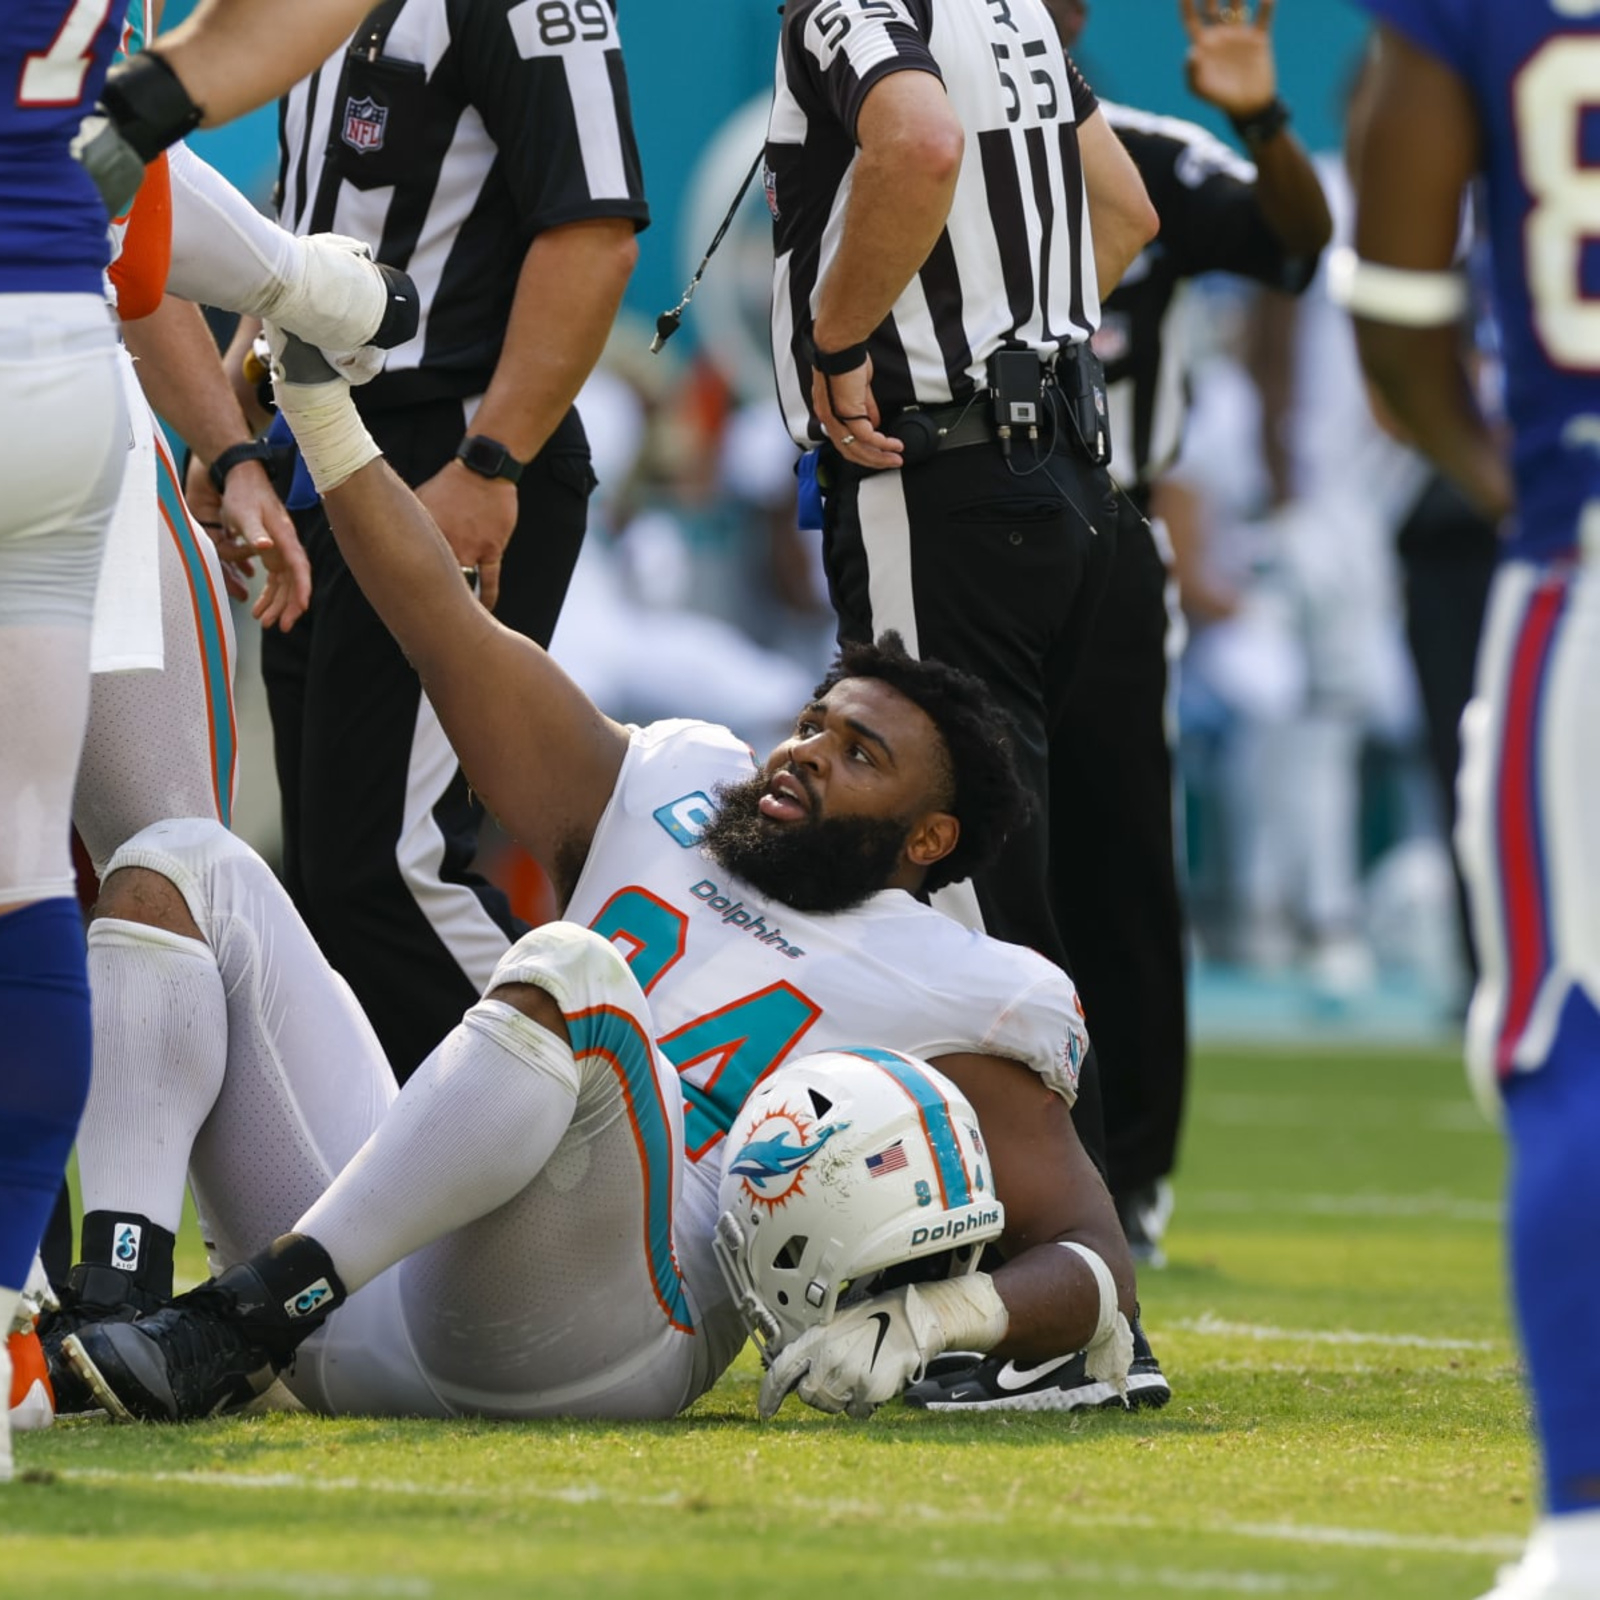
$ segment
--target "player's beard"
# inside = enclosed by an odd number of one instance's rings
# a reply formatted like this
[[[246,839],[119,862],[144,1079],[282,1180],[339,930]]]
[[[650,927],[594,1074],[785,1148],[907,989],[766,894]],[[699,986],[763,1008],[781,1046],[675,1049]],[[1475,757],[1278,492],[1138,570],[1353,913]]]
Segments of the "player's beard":
[[[743,879],[764,896],[798,911],[835,914],[855,907],[886,886],[899,860],[910,830],[906,819],[853,817],[808,818],[785,825],[774,824],[759,812],[759,801],[768,790],[768,774],[759,773],[746,780],[722,786],[716,792],[717,810],[699,842],[719,865]]]

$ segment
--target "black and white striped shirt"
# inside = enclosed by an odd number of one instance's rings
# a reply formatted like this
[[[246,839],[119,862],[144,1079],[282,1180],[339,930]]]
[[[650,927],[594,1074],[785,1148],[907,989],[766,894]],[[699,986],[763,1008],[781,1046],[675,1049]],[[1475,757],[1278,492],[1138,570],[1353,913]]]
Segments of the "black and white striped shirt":
[[[359,392],[364,410],[482,393],[494,371],[524,256],[534,237],[547,228],[592,217],[622,216],[646,226],[648,217],[612,0],[390,0],[371,13],[346,48],[292,90],[280,106],[279,217],[294,232],[336,231],[371,243],[380,260],[410,272],[422,297],[422,320],[416,338],[391,352],[384,373]]]
[[[1176,346],[1169,332],[1187,280],[1216,270],[1235,274],[1296,294],[1315,276],[1318,257],[1292,258],[1264,220],[1255,192],[1256,168],[1197,124],[1102,101],[1101,110],[1135,162],[1160,220],[1160,233],[1133,262],[1107,301],[1093,344],[1105,368],[1113,448],[1112,475],[1129,491],[1145,491],[1178,454],[1187,412],[1187,351]]]
[[[822,437],[810,406],[811,371],[805,350],[815,311],[817,286],[837,251],[856,153],[855,126],[865,95],[885,76],[898,70],[925,70],[939,77],[966,132],[966,152],[947,225],[927,260],[871,339],[874,396],[887,415],[911,403],[936,405],[962,399],[984,386],[986,361],[998,347],[1032,348],[1049,357],[1065,344],[1084,342],[1098,322],[1099,304],[1076,125],[1096,108],[1093,94],[1063,54],[1042,0],[793,0],[785,12],[766,154],[766,190],[774,221],[776,261],[772,329],[780,399],[792,434],[802,444]]]

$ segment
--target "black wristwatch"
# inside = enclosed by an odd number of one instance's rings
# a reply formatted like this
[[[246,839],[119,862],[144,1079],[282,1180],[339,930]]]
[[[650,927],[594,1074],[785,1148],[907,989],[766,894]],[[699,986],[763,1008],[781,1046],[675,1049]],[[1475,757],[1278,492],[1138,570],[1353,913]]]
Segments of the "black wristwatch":
[[[503,444],[484,435],[468,434],[461,442],[454,457],[475,473],[490,479],[503,479],[514,485],[519,481],[524,469],[524,463],[517,461]]]
[[[227,476],[233,468],[245,461],[257,461],[265,464],[272,459],[272,448],[263,438],[239,443],[224,449],[209,466],[210,481],[219,495],[224,494]]]
[[[1290,109],[1281,98],[1275,97],[1266,106],[1245,116],[1230,116],[1230,121],[1236,133],[1249,152],[1253,154],[1287,127],[1291,119]]]

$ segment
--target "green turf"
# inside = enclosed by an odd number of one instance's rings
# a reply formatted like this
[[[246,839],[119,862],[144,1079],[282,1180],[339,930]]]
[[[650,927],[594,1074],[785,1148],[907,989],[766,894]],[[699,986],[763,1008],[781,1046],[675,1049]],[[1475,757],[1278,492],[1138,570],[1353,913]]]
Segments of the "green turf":
[[[866,1425],[821,1417],[791,1401],[774,1424],[755,1422],[756,1368],[748,1356],[684,1421],[647,1427],[334,1422],[285,1413],[174,1429],[116,1428],[86,1418],[17,1442],[22,1480],[0,1493],[0,1596],[248,1596],[913,1595],[1295,1595],[1471,1600],[1517,1547],[1536,1509],[1524,1408],[1506,1327],[1498,1219],[1500,1141],[1471,1108],[1453,1054],[1324,1052],[1204,1052],[1198,1060],[1168,1269],[1144,1280],[1145,1321],[1177,1396],[1161,1414],[944,1418],[890,1408]]]

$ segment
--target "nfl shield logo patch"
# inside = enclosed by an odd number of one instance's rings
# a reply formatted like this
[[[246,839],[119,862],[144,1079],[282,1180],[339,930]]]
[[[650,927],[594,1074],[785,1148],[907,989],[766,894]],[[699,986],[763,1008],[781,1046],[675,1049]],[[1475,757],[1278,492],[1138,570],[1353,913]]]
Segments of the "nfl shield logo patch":
[[[371,153],[382,148],[389,107],[378,103],[369,97],[359,100],[352,97],[347,102],[344,115],[342,137],[344,142],[362,154]]]

